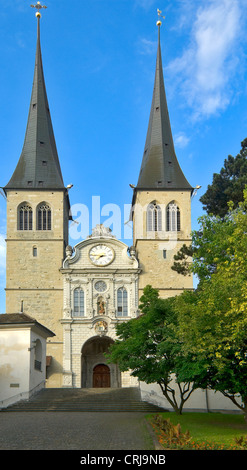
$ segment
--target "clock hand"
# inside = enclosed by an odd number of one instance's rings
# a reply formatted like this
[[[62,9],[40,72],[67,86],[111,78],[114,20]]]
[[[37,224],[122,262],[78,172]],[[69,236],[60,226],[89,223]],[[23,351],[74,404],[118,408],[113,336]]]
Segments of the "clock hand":
[[[98,254],[94,254],[93,256],[98,258],[96,259],[98,259],[103,256],[105,256],[105,253],[102,253]]]
[[[93,257],[98,256],[96,257],[102,256],[105,254],[103,253],[92,253],[92,256],[95,256]]]

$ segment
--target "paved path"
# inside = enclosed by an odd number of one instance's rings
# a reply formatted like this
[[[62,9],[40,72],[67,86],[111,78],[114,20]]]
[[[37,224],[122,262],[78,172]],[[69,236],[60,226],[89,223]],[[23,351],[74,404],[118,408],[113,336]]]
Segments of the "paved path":
[[[153,441],[146,424],[144,413],[114,412],[108,413],[68,412],[0,412],[0,450],[115,450],[155,450]]]

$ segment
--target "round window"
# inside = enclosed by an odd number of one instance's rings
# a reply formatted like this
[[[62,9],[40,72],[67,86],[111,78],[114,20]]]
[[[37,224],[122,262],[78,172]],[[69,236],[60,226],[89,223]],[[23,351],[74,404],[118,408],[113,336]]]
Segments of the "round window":
[[[106,290],[107,286],[105,282],[103,281],[97,281],[95,284],[95,290],[97,290],[99,292],[104,292]]]

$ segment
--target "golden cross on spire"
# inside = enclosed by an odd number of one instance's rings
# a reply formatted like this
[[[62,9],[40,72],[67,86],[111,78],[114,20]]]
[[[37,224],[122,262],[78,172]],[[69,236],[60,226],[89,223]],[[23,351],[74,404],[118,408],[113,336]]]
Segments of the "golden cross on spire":
[[[39,17],[41,17],[40,11],[41,9],[45,9],[48,7],[44,5],[41,5],[40,0],[39,2],[38,0],[36,5],[29,5],[33,8],[36,8],[37,10],[36,16]]]
[[[157,8],[157,13],[159,18],[161,18],[166,19],[164,18],[166,17],[161,15],[162,11],[158,9]],[[158,25],[156,26],[161,26],[162,23],[160,19],[159,19],[156,24]]]

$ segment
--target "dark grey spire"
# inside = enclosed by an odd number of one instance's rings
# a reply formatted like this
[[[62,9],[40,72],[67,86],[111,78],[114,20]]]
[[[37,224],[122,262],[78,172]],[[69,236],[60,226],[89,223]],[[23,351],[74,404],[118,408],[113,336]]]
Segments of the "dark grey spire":
[[[158,46],[155,79],[152,103],[146,140],[141,168],[138,183],[135,189],[193,189],[186,179],[180,167],[176,156],[171,129],[166,97],[163,74],[160,40],[160,23],[158,23]]]
[[[47,97],[43,70],[40,41],[40,15],[37,14],[37,43],[34,75],[31,100],[28,119],[24,143],[20,158],[12,177],[4,189],[29,189],[33,188],[46,189],[63,189],[64,185],[54,136],[53,129]]]

